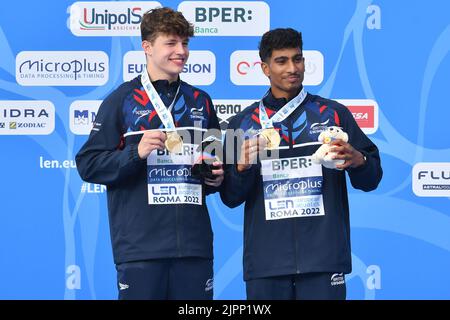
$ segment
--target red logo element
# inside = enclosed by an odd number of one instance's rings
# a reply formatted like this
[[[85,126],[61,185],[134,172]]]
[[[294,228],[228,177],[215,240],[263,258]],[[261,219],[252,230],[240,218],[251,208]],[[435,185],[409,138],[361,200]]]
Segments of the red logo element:
[[[259,65],[261,65],[261,61],[250,62],[244,61],[242,61],[237,64],[237,72],[242,75],[246,75],[250,70]]]
[[[375,126],[375,118],[374,111],[375,107],[372,105],[373,106],[367,105],[354,105],[346,107],[349,109],[357,123],[361,129],[367,128],[368,129],[373,129]]]

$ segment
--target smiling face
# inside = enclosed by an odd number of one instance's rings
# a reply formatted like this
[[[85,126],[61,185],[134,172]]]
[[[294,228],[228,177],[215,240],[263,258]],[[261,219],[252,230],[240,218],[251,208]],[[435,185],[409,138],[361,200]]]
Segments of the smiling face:
[[[261,66],[264,73],[270,80],[272,93],[276,98],[281,98],[283,97],[289,100],[295,96],[301,88],[304,77],[305,68],[304,59],[300,48],[286,48],[284,49],[273,50],[271,55]]]
[[[188,38],[183,38],[177,35],[173,35],[159,34],[153,41],[143,40],[142,46],[146,54],[147,68],[149,74],[152,81],[159,80],[163,80],[176,81],[180,73],[181,73],[189,55],[188,42]]]

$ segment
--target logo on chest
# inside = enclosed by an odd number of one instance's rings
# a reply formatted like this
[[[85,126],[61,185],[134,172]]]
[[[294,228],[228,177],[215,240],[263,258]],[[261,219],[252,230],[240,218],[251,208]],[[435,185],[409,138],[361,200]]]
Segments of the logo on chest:
[[[190,111],[190,117],[192,121],[202,121],[206,120],[203,110],[204,110],[204,106],[199,107],[201,108],[191,108]]]

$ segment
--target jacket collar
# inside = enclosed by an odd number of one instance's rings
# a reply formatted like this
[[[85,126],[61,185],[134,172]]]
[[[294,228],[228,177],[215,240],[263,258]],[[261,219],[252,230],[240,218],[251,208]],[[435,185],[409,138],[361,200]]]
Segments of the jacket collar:
[[[269,92],[263,100],[264,106],[273,110],[277,111],[283,107],[288,101],[286,98],[278,98],[274,97],[271,90],[269,90]],[[300,88],[300,89],[301,90],[303,87]]]

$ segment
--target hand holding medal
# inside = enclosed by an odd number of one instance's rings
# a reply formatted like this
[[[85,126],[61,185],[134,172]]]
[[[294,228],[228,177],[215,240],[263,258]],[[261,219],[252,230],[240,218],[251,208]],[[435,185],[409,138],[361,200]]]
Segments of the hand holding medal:
[[[279,133],[273,128],[273,123],[277,123],[281,122],[289,116],[297,107],[301,105],[307,94],[305,90],[302,88],[298,95],[291,100],[287,103],[281,108],[270,119],[267,113],[262,99],[260,100],[259,105],[259,119],[262,127],[262,131],[259,135],[265,139],[267,143],[266,149],[272,150],[278,148],[281,142],[281,138]]]
[[[177,91],[173,100],[170,106],[166,107],[154,87],[150,80],[147,70],[144,70],[141,75],[141,80],[143,87],[149,98],[162,123],[167,130],[166,135],[166,139],[164,144],[167,150],[173,153],[180,153],[182,150],[183,142],[180,136],[176,131],[174,122],[172,116],[170,112],[172,109],[178,95],[180,87],[178,85]]]
[[[281,140],[279,133],[273,128],[266,128],[268,129],[264,129],[260,134],[263,138],[265,138],[267,143],[266,148],[270,150],[278,148],[280,144]]]
[[[138,154],[141,159],[146,159],[150,154],[154,150],[164,150],[166,138],[166,134],[159,130],[149,130],[144,132],[142,137],[138,145]]]
[[[261,134],[258,135],[244,141],[241,146],[240,151],[238,155],[237,166],[237,171],[240,172],[250,169],[252,165],[257,163],[257,159],[259,151],[267,148],[267,139],[264,137],[260,137]]]
[[[165,133],[167,138],[165,142],[166,149],[172,153],[179,153],[182,151],[183,141],[176,131],[170,131]]]

